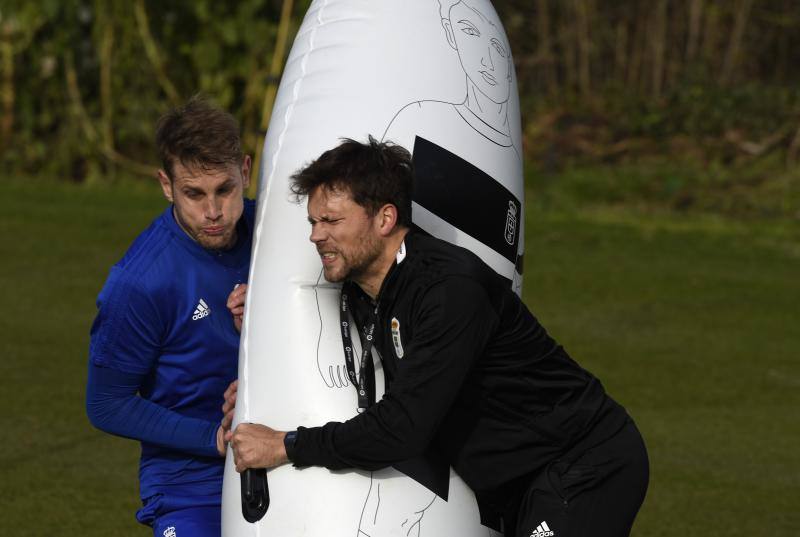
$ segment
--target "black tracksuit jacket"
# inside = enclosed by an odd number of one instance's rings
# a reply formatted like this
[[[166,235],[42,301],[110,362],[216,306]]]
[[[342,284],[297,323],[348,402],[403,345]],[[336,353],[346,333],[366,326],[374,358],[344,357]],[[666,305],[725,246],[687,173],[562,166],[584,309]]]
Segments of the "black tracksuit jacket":
[[[600,381],[573,361],[561,346],[551,338],[502,277],[467,250],[419,233],[409,233],[405,239],[406,258],[391,268],[378,295],[378,311],[374,343],[382,359],[388,387],[381,401],[344,423],[334,422],[315,428],[300,427],[290,457],[295,466],[320,465],[333,470],[352,467],[370,470],[383,468],[434,450],[441,454],[473,490],[484,505],[500,500],[509,484],[532,475],[580,443],[600,441],[613,435],[626,423],[627,415],[623,408],[606,395]],[[368,325],[375,305],[356,285],[350,285],[359,292],[350,301],[355,318],[361,325]]]

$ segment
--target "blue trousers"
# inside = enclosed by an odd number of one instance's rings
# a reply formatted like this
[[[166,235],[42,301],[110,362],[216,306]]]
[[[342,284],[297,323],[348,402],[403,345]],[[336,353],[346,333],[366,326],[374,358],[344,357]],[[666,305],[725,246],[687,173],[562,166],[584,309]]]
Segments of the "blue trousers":
[[[198,496],[193,497],[179,496],[167,496],[159,494],[147,499],[137,514],[137,518],[140,523],[152,526],[154,537],[221,537],[221,514],[220,495]]]
[[[219,506],[216,507],[196,507],[177,510],[166,513],[158,517],[153,524],[154,537],[221,537],[221,511]]]

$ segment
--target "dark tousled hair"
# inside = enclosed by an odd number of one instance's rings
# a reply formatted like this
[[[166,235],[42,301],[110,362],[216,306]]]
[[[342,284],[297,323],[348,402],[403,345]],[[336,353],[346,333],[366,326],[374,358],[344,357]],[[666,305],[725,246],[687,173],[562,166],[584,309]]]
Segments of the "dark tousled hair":
[[[366,144],[344,137],[340,145],[325,152],[315,160],[292,175],[291,190],[298,202],[310,195],[315,189],[322,186],[337,191],[349,192],[354,202],[365,208],[370,215],[375,215],[382,205],[391,204],[398,209],[398,226],[411,227],[411,204],[413,184],[412,162],[410,153],[404,148],[391,142],[379,142],[370,135]]]
[[[172,109],[160,118],[157,124],[155,140],[162,166],[170,179],[174,179],[174,165],[177,161],[187,168],[198,168],[205,171],[218,169],[232,164],[241,165],[243,159],[238,122],[233,116],[217,107],[201,96],[194,96],[183,105]]]

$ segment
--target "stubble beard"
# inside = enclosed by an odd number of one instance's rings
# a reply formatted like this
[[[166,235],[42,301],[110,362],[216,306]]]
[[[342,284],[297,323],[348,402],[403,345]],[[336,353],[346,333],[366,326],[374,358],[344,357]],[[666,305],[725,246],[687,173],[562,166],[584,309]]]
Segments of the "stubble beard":
[[[326,280],[333,283],[341,282],[345,280],[349,280],[358,283],[364,275],[368,273],[376,261],[380,257],[381,249],[381,242],[371,236],[367,236],[352,253],[345,255],[340,251],[338,255],[344,263],[342,270],[336,272],[332,272],[326,267],[323,268]]]
[[[205,250],[222,251],[231,249],[235,244],[236,238],[235,229],[231,229],[230,231],[226,231],[222,236],[216,236],[210,237],[205,235],[202,231],[194,235],[196,242],[202,246]]]
[[[237,238],[236,229],[235,225],[225,231],[222,235],[212,236],[208,236],[200,229],[196,229],[188,225],[184,220],[177,208],[174,212],[175,218],[180,227],[197,243],[203,248],[207,250],[218,251],[228,250],[234,246]]]

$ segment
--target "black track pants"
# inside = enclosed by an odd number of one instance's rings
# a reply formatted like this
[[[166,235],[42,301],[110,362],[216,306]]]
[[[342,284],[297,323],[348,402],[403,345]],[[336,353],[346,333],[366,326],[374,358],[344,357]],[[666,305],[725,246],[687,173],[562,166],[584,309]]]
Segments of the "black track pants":
[[[624,537],[629,535],[635,517],[644,500],[649,478],[649,464],[644,441],[632,420],[623,429],[607,440],[582,453],[570,454],[552,463],[536,477],[520,499],[516,510],[506,514],[506,536],[513,537]]]

